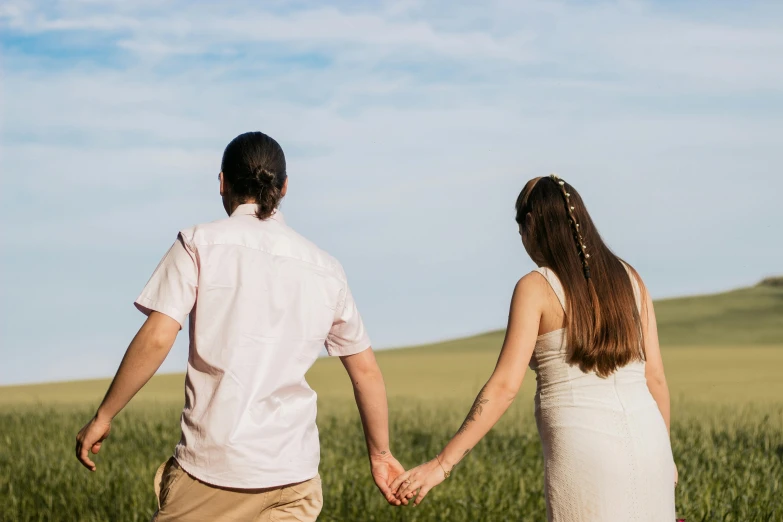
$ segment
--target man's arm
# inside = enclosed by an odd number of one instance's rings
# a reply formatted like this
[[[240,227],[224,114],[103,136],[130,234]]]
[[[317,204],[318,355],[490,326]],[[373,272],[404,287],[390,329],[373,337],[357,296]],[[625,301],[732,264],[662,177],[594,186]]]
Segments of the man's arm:
[[[150,379],[158,369],[170,351],[180,329],[180,323],[165,314],[152,311],[129,346],[118,370],[94,418],[84,426],[77,436],[76,447],[76,458],[86,467],[92,471],[96,470],[95,464],[89,457],[89,451],[97,455],[104,440],[108,437],[112,420]]]
[[[355,397],[363,425],[373,478],[381,492],[391,505],[400,505],[401,501],[396,498],[389,487],[391,482],[405,470],[392,455],[389,444],[387,398],[383,377],[372,350],[369,348],[361,352],[340,358],[352,382]]]

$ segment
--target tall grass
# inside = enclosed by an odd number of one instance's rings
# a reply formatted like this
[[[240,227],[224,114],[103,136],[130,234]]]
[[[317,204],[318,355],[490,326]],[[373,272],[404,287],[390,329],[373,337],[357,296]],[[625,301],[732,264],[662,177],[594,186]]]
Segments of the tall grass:
[[[156,506],[151,483],[156,467],[168,457],[179,437],[178,407],[142,405],[131,408],[115,421],[112,434],[98,458],[98,472],[91,474],[78,464],[73,453],[75,433],[93,412],[79,407],[20,407],[0,411],[0,471],[0,521],[132,521],[149,520]],[[319,419],[322,447],[321,471],[325,501],[321,521],[467,521],[544,520],[543,465],[540,445],[529,405],[515,406],[446,482],[434,490],[419,508],[394,508],[387,506],[370,480],[361,428],[354,405],[338,399],[322,406]],[[682,482],[677,491],[678,514],[692,521],[783,521],[783,406],[736,409],[704,405],[676,405],[672,439]],[[394,453],[408,467],[432,458],[459,424],[465,404],[446,401],[429,404],[407,401],[404,406],[392,404],[391,427]]]

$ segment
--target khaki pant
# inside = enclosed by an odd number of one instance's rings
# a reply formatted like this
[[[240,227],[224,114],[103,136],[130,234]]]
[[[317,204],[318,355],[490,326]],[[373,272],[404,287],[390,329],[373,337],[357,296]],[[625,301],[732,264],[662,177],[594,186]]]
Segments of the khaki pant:
[[[247,522],[315,522],[323,505],[320,475],[306,482],[273,488],[252,490],[220,488],[206,484],[190,476],[180,467],[175,459],[171,458],[159,468],[155,478],[155,491],[158,498],[159,508],[152,520],[156,522],[219,522],[226,521]]]

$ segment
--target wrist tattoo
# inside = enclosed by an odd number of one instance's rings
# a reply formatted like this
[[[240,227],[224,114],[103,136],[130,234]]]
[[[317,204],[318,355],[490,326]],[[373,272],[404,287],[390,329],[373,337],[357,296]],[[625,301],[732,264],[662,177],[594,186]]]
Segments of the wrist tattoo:
[[[460,458],[459,462],[456,464],[460,464],[471,451],[471,449],[466,449],[463,454]]]

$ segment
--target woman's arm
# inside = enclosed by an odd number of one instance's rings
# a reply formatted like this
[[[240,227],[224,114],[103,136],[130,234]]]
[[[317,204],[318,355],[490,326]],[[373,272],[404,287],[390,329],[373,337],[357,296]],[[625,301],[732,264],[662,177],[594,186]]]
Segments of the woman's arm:
[[[514,400],[522,382],[536,342],[543,307],[542,303],[546,302],[547,282],[533,272],[521,279],[515,289],[511,304],[506,337],[495,370],[476,398],[464,422],[452,439],[435,459],[401,475],[391,484],[391,490],[397,492],[397,498],[407,500],[419,491],[415,504],[419,504],[432,487],[442,482],[454,466],[461,461],[490,430],[505,412]]]
[[[662,360],[657,330],[657,325],[653,303],[649,293],[644,291],[644,298],[642,310],[642,331],[644,339],[646,364],[645,369],[645,374],[649,390],[657,404],[668,430],[670,430],[670,397]]]
[[[642,324],[642,330],[645,346],[645,374],[648,388],[660,411],[667,430],[670,435],[670,396],[662,360],[657,330],[657,323],[652,299],[644,287],[640,285],[643,289]],[[675,463],[674,476],[675,487],[679,479],[678,471]]]

